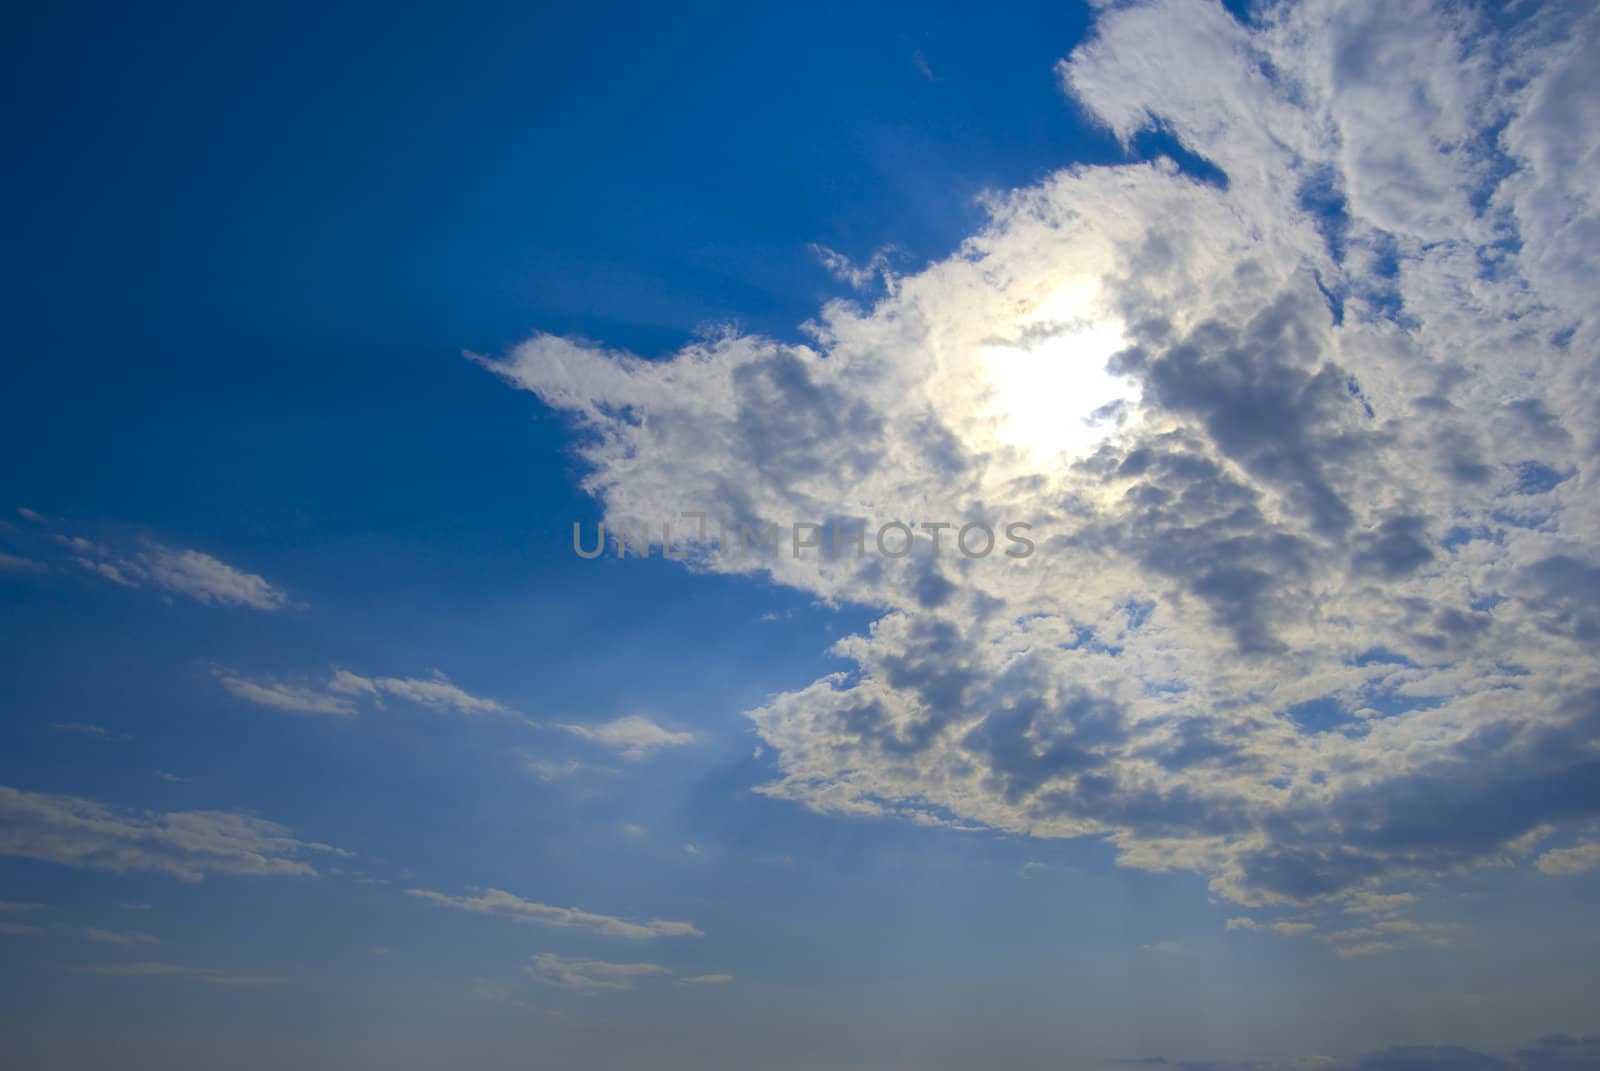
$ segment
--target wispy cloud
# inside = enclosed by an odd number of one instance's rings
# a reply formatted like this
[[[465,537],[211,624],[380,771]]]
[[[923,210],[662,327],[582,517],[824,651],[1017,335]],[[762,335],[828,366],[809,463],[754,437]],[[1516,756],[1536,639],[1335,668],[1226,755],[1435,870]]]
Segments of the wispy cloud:
[[[208,605],[233,606],[265,611],[279,610],[290,603],[287,595],[260,576],[240,570],[210,555],[194,549],[174,548],[151,540],[128,552],[78,536],[57,536],[58,541],[67,548],[79,566],[114,583],[131,588],[150,587]]]
[[[105,741],[124,741],[130,738],[126,734],[116,733],[96,724],[80,722],[52,722],[49,727],[56,731]]]
[[[374,698],[389,696],[437,710],[466,714],[510,714],[510,710],[495,700],[472,695],[451,682],[445,674],[436,669],[429,678],[363,677],[340,668],[330,682],[329,689],[340,694],[370,696]]]
[[[469,715],[514,713],[497,701],[473,695],[453,683],[439,671],[427,678],[365,677],[340,669],[322,686],[286,682],[269,677],[253,678],[220,668],[215,674],[223,687],[238,697],[257,704],[291,712],[346,716],[358,714],[357,701],[365,698],[381,709],[385,696],[437,711]]]
[[[594,960],[567,959],[550,953],[542,953],[534,957],[529,972],[545,980],[570,989],[585,990],[599,989],[614,990],[631,989],[637,980],[644,977],[669,973],[666,967],[649,963],[616,963]]]
[[[684,977],[677,979],[681,984],[694,985],[714,985],[731,983],[734,979],[733,974],[706,974],[695,976]]]
[[[289,684],[271,679],[251,679],[226,671],[217,671],[218,682],[230,693],[249,702],[289,712],[344,716],[353,716],[357,711],[350,701],[315,688]]]
[[[584,739],[618,752],[623,758],[633,760],[641,759],[660,749],[684,746],[693,743],[695,736],[690,732],[669,730],[640,715],[632,715],[597,725],[563,724],[560,728]]]
[[[219,811],[189,811],[158,813],[120,811],[101,803],[71,796],[38,794],[0,785],[0,853],[116,872],[149,871],[163,873],[188,881],[199,881],[209,874],[269,876],[313,876],[318,872],[304,857],[316,853],[339,853],[336,848],[296,839],[286,827],[253,816]]]
[[[158,938],[141,932],[129,931],[115,931],[96,928],[85,928],[79,931],[79,935],[86,940],[98,943],[120,945],[152,944],[159,943]]]
[[[283,980],[276,977],[208,967],[160,962],[142,962],[123,964],[92,965],[75,968],[81,973],[111,977],[150,978],[166,977],[192,980],[215,986],[251,986],[277,984]]]
[[[490,888],[474,896],[458,896],[422,889],[408,889],[406,894],[443,906],[465,911],[509,918],[525,923],[564,928],[586,929],[602,936],[632,939],[645,939],[680,936],[699,937],[704,934],[691,923],[657,920],[638,922],[568,907],[557,907],[526,900],[508,892]]]

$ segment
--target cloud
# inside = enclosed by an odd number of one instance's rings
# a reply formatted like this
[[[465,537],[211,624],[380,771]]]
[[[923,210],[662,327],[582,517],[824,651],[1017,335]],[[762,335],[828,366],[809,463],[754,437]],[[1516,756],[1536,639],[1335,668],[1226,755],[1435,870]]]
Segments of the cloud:
[[[216,678],[228,692],[249,702],[289,712],[347,716],[356,714],[354,705],[348,701],[313,688],[292,685],[268,679],[254,680],[225,671],[219,671]]]
[[[29,924],[0,921],[0,935],[25,937],[44,936],[48,931],[41,927]]]
[[[866,291],[880,282],[892,281],[894,275],[890,269],[890,256],[893,248],[877,251],[866,264],[857,264],[844,255],[824,246],[813,244],[810,249],[833,277],[859,291]]]
[[[1349,912],[1364,913],[1388,913],[1403,909],[1415,903],[1418,898],[1412,893],[1381,894],[1368,892],[1357,892],[1345,902],[1344,909]]]
[[[523,754],[523,761],[528,771],[541,781],[546,782],[565,780],[578,773],[581,768],[576,760],[559,761],[544,759],[534,755]]]
[[[656,750],[689,745],[695,738],[692,733],[668,730],[642,716],[632,715],[597,725],[566,724],[559,727],[584,739],[619,752],[623,758],[634,760],[643,759]]]
[[[631,989],[638,978],[669,973],[666,967],[648,963],[611,963],[602,961],[565,959],[549,952],[535,956],[529,969],[531,974],[566,988],[582,990],[602,989],[613,990]]]
[[[151,587],[208,605],[235,606],[265,611],[281,609],[289,604],[288,596],[259,575],[247,573],[198,550],[171,547],[149,540],[133,551],[122,551],[79,537],[58,536],[58,541],[68,549],[79,566],[116,584],[130,588]]]
[[[159,943],[156,937],[144,933],[129,931],[113,931],[96,928],[86,928],[80,931],[80,937],[93,942],[120,945],[149,944]]]
[[[734,976],[730,974],[706,974],[697,976],[683,977],[677,980],[682,984],[695,985],[712,985],[732,983]]]
[[[238,697],[257,704],[291,712],[351,716],[358,712],[354,699],[368,698],[381,707],[383,696],[393,697],[437,711],[471,715],[484,713],[507,714],[512,712],[497,701],[472,695],[454,684],[442,673],[436,671],[431,678],[364,677],[342,669],[335,672],[325,688],[283,683],[269,678],[251,679],[226,670],[218,670],[216,674],[223,687]]]
[[[507,714],[511,712],[497,701],[472,695],[455,685],[441,672],[436,670],[430,678],[363,677],[340,668],[335,674],[328,687],[332,691],[348,695],[366,695],[376,698],[387,695],[440,711],[449,711],[465,714]]]
[[[276,984],[282,980],[274,977],[207,967],[159,962],[142,962],[136,963],[82,966],[76,969],[82,973],[111,977],[151,978],[166,977],[194,980],[208,985],[225,986],[250,986]]]
[[[491,888],[476,896],[457,896],[421,889],[408,889],[406,894],[440,905],[460,910],[509,918],[525,923],[555,927],[585,929],[603,936],[630,939],[645,939],[680,936],[700,937],[704,934],[691,923],[656,920],[636,922],[568,907],[556,907],[526,900],[508,892]]]
[[[1373,941],[1349,945],[1337,946],[1334,953],[1341,958],[1361,957],[1380,954],[1394,950],[1395,946],[1391,942]]]
[[[77,722],[52,722],[50,728],[57,731],[107,741],[130,739],[124,734],[114,733],[96,724]]]
[[[119,811],[100,803],[72,796],[38,794],[0,785],[0,853],[116,872],[152,871],[194,882],[213,874],[252,876],[314,876],[318,872],[304,857],[313,853],[337,853],[337,849],[296,839],[286,827],[253,816],[218,811],[142,812]]]
[[[31,573],[47,571],[47,567],[41,562],[7,553],[0,552],[0,571]]]
[[[1554,876],[1568,876],[1587,871],[1600,865],[1600,842],[1590,842],[1566,849],[1556,849],[1548,851],[1539,856],[1536,864],[1541,872]]]
[[[1207,166],[1197,178],[1168,160],[1068,170],[987,199],[988,221],[952,255],[907,274],[888,273],[875,300],[828,302],[792,341],[724,330],[659,361],[544,333],[481,365],[574,421],[585,490],[600,504],[608,529],[672,522],[692,571],[749,575],[876,613],[872,628],[832,647],[849,666],[746,712],[779,769],[764,794],[840,818],[958,823],[1029,837],[1102,839],[1125,867],[1199,871],[1217,895],[1248,905],[1373,905],[1412,877],[1443,878],[1517,854],[1535,829],[1571,829],[1600,816],[1600,696],[1592,677],[1600,592],[1600,409],[1591,382],[1600,324],[1591,299],[1600,199],[1586,161],[1600,146],[1600,111],[1578,101],[1600,15],[1565,6],[1528,7],[1492,21],[1461,5],[1309,2],[1242,24],[1213,2],[1166,0],[1102,8],[1092,38],[1059,65],[1060,83],[1088,113],[1124,142],[1157,125]],[[682,522],[688,510],[725,526],[899,520],[1031,524],[1036,554],[968,559],[921,533],[904,559],[842,550],[735,553]],[[1043,401],[1048,421],[1015,419]]]

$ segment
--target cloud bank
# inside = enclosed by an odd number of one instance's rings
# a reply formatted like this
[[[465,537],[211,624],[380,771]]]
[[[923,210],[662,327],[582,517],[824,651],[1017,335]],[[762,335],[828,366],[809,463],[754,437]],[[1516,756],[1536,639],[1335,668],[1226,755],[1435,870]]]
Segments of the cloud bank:
[[[610,528],[699,512],[731,524],[845,519],[1031,522],[1039,550],[1023,561],[936,555],[927,537],[903,560],[844,551],[738,557],[691,545],[688,568],[764,574],[783,585],[882,611],[870,630],[835,647],[853,666],[747,712],[779,766],[765,793],[828,814],[951,822],[1037,837],[1100,837],[1126,866],[1202,872],[1220,896],[1253,905],[1351,904],[1411,880],[1524,857],[1540,837],[1567,837],[1600,812],[1600,557],[1595,468],[1600,436],[1593,281],[1600,266],[1600,100],[1593,63],[1600,13],[1560,4],[1490,14],[1472,5],[1359,2],[1265,6],[1248,25],[1203,0],[1164,0],[1102,10],[1094,36],[1058,66],[1061,87],[1120,140],[1159,126],[1223,177],[1195,179],[1168,161],[1065,170],[1031,187],[991,195],[986,225],[946,259],[885,280],[875,300],[827,303],[794,343],[729,330],[652,361],[577,339],[537,335],[486,367],[575,419],[586,482]],[[1552,850],[1542,868],[1563,874],[1591,858]],[[1055,428],[1036,417],[1040,396],[1059,410]]]

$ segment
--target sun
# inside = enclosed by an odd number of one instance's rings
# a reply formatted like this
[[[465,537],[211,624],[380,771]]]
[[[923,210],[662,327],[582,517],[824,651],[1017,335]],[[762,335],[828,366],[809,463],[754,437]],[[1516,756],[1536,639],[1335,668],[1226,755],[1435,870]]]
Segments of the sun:
[[[1115,429],[1119,413],[1139,402],[1139,390],[1133,379],[1107,371],[1108,360],[1127,345],[1122,324],[1114,319],[1093,319],[1077,311],[1092,308],[1081,293],[1069,292],[1059,294],[1028,318],[1015,322],[1006,334],[985,343],[980,352],[980,368],[989,388],[985,412],[1002,443],[1023,452],[1031,465],[1045,465],[1086,454]]]

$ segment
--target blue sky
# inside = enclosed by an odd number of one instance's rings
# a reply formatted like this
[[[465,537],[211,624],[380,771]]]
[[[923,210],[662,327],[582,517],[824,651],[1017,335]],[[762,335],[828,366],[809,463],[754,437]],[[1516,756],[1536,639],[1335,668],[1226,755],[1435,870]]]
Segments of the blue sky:
[[[1590,7],[1163,3],[1141,4],[544,10],[532,6],[65,8],[22,15],[4,49],[9,320],[0,523],[0,1059],[24,1067],[1112,1068],[1137,1062],[1273,1068],[1595,1067],[1600,837],[1595,383],[1600,92],[1582,56],[1600,28]],[[680,521],[685,509],[731,523],[951,522],[942,559],[920,528],[914,554],[740,556],[691,540],[685,561],[575,555],[572,528]],[[1031,524],[1036,555],[968,558],[947,542],[965,522]]]

